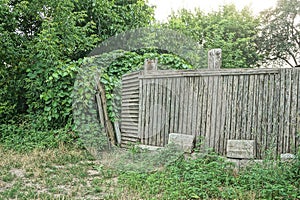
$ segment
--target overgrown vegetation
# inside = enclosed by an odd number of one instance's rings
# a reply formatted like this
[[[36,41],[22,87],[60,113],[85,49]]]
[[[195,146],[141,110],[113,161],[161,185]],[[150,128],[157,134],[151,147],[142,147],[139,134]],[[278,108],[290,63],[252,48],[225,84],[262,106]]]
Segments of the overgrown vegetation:
[[[101,0],[92,1],[88,0],[80,1],[21,1],[1,0],[0,15],[1,46],[0,57],[0,123],[13,126],[2,126],[0,134],[1,141],[5,141],[2,137],[22,133],[17,130],[25,126],[29,132],[37,131],[40,135],[54,132],[66,133],[74,131],[71,94],[78,71],[86,54],[99,43],[118,33],[135,28],[148,26],[153,22],[154,10],[143,1],[116,1]],[[261,16],[270,16],[274,13],[282,13],[289,18],[289,28],[285,29],[281,21],[282,17],[276,17],[270,23],[254,16],[248,8],[239,11],[232,5],[222,6],[219,10],[206,14],[199,9],[194,13],[184,10],[173,14],[166,24],[156,24],[156,26],[170,28],[193,37],[206,52],[208,49],[221,47],[223,51],[223,67],[247,67],[256,65],[257,61],[272,53],[272,61],[275,57],[280,59],[287,52],[294,51],[298,43],[297,32],[299,32],[299,25],[295,20],[299,14],[297,8],[298,0],[280,0],[276,9],[266,12]],[[117,116],[118,104],[112,100],[116,97],[112,93],[118,85],[122,74],[140,68],[145,57],[157,57],[162,66],[177,69],[194,68],[188,63],[169,52],[146,50],[138,50],[134,52],[126,52],[123,57],[116,60],[109,66],[101,79],[106,88],[109,114],[113,121]],[[276,50],[281,53],[269,51],[270,45],[263,39],[276,39]],[[290,39],[280,49],[280,35]],[[262,52],[269,52],[268,55],[258,54],[257,41]],[[281,27],[278,31],[283,30],[284,34],[275,31],[277,25]],[[298,58],[297,50],[293,60]],[[153,41],[153,35],[148,40]],[[263,36],[256,40],[258,35]]]
[[[184,161],[183,159],[178,161],[172,165],[168,166],[165,170],[152,174],[124,173],[118,178],[121,185],[135,191],[140,191],[141,198],[146,199],[278,199],[298,199],[300,194],[299,189],[300,185],[299,178],[299,172],[295,171],[295,167],[299,166],[299,159],[295,163],[276,163],[272,161],[267,161],[263,165],[255,165],[238,171],[233,167],[232,163],[229,163],[222,158],[212,155],[207,155],[206,157],[193,160]]]
[[[300,166],[299,151],[297,159],[291,162],[280,162],[267,160],[262,164],[252,165],[239,171],[230,163],[223,158],[213,154],[202,155],[192,159],[181,158],[172,161],[166,168],[160,168],[156,171],[144,172],[134,170],[122,172],[106,166],[104,160],[97,161],[85,150],[61,147],[53,150],[35,150],[28,153],[20,153],[0,147],[0,199],[7,199],[88,199],[200,199],[300,199]]]
[[[266,161],[263,166],[253,166],[237,172],[233,165],[214,155],[208,155],[192,160],[179,159],[156,171],[142,171],[121,172],[115,167],[109,168],[95,160],[85,149],[76,131],[72,110],[72,93],[77,74],[83,63],[87,61],[84,57],[99,43],[118,33],[135,28],[149,26],[153,21],[153,8],[149,7],[144,0],[108,0],[58,1],[34,0],[30,1],[0,0],[0,157],[0,199],[54,199],[85,198],[130,199],[299,199],[300,178],[299,171],[300,167],[299,154],[295,162],[286,163]],[[280,59],[285,61],[292,57],[292,67],[299,64],[299,17],[299,0],[279,0],[276,8],[266,11],[259,17],[255,17],[247,7],[240,12],[232,5],[221,7],[219,11],[204,14],[200,9],[194,13],[184,10],[172,15],[167,23],[157,26],[170,28],[193,37],[205,50],[222,47],[223,52],[223,67],[251,67],[257,65],[258,61],[268,58],[267,62]],[[119,99],[117,89],[120,83],[120,77],[124,74],[141,68],[145,58],[159,58],[160,68],[189,69],[195,67],[172,53],[154,49],[140,49],[132,52],[122,52],[122,56],[115,60],[103,69],[101,81],[105,86],[109,115],[113,122],[118,117]],[[153,167],[160,166],[161,157],[155,157]],[[129,162],[128,169],[135,169]],[[140,156],[133,151],[133,156]],[[93,130],[88,127],[87,131]]]

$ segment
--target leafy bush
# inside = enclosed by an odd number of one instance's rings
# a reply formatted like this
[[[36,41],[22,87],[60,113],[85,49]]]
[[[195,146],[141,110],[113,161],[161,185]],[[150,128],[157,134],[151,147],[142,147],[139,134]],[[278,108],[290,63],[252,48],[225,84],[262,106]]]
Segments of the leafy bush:
[[[71,107],[71,93],[73,87],[76,71],[80,66],[82,58],[101,41],[106,39],[117,33],[133,28],[148,25],[149,21],[153,19],[153,8],[147,5],[145,1],[134,1],[129,4],[121,1],[97,0],[92,3],[88,0],[78,1],[70,1],[72,0],[60,1],[56,0],[50,1],[16,1],[0,0],[0,29],[2,41],[0,44],[0,123],[5,123],[8,121],[28,114],[33,115],[38,119],[41,130],[61,129],[72,120]]]
[[[8,149],[13,149],[16,151],[30,151],[34,149],[39,149],[58,148],[60,144],[70,145],[70,144],[74,145],[75,140],[78,137],[66,127],[61,129],[45,131],[37,130],[33,128],[30,124],[22,124],[18,125],[14,124],[2,124],[0,127],[0,142],[2,147]],[[80,145],[77,146],[80,147]]]
[[[115,54],[119,54],[119,57],[112,62],[108,67],[101,71],[101,81],[105,86],[107,102],[107,108],[109,112],[109,118],[113,121],[119,117],[118,112],[119,114],[121,96],[120,93],[121,81],[122,75],[130,72],[139,70],[143,68],[144,60],[148,58],[158,58],[158,69],[191,69],[194,67],[181,58],[173,54],[165,53],[160,53],[159,50],[153,49],[144,49],[136,52],[118,51],[112,52],[102,58],[101,54],[101,58],[97,58],[91,62],[97,63],[101,59],[105,59],[105,57],[112,56]]]

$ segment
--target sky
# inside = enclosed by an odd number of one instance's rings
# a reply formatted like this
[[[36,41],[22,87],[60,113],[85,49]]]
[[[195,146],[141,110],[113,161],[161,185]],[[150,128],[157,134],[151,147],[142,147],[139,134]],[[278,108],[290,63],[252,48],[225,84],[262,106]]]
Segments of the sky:
[[[252,9],[254,14],[259,14],[261,11],[271,7],[275,7],[276,3],[276,0],[148,0],[149,4],[150,5],[154,5],[157,7],[155,11],[155,18],[159,21],[166,21],[168,16],[171,14],[172,10],[175,11],[182,8],[185,8],[189,10],[194,10],[195,8],[199,8],[204,11],[207,12],[218,10],[219,7],[226,4],[232,3],[236,5],[237,9],[241,10],[243,7],[248,6]]]

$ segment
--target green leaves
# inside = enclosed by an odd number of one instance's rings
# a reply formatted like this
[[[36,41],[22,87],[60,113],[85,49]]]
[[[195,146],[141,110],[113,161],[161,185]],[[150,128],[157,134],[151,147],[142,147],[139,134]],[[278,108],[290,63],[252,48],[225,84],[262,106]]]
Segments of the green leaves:
[[[121,189],[125,188],[134,191],[139,191],[139,198],[144,199],[254,199],[298,199],[300,194],[299,189],[300,180],[298,175],[293,172],[294,168],[299,167],[299,159],[292,163],[282,163],[274,161],[267,161],[262,165],[254,164],[244,168],[236,169],[233,163],[227,162],[224,158],[209,154],[195,159],[181,159],[161,170],[150,173],[143,173],[137,171],[122,173],[118,178]]]
[[[257,44],[259,48],[260,53],[267,59],[266,63],[271,64],[275,62],[275,64],[286,64],[292,67],[296,66],[300,64],[300,37],[299,39],[300,31],[300,24],[299,20],[300,14],[300,0],[278,0],[276,8],[267,10],[261,13],[261,20],[260,33],[257,37]]]
[[[257,29],[259,22],[257,18],[252,15],[251,11],[247,7],[240,11],[237,10],[234,5],[225,5],[217,11],[206,14],[199,10],[192,12],[186,10],[182,10],[176,14],[173,14],[167,24],[164,24],[164,26],[181,31],[192,37],[200,43],[207,51],[211,49],[218,48],[222,48],[222,67],[227,68],[238,68],[251,67],[256,64],[259,58],[257,52],[256,45],[254,42],[255,35],[257,34]]]
[[[17,115],[25,113],[38,116],[44,120],[41,124],[41,128],[49,129],[62,127],[72,118],[71,105],[71,95],[75,78],[83,57],[100,41],[125,30],[134,27],[147,25],[153,14],[153,10],[143,1],[133,2],[130,4],[104,0],[89,1],[91,0],[75,1],[70,0],[62,1],[58,0],[48,1],[44,0],[18,1],[0,0],[0,84],[1,88],[0,105],[0,123],[5,122]]]
[[[123,52],[123,56],[119,51],[109,53],[109,54],[96,58],[91,63],[102,63],[101,59],[105,60],[107,56],[108,57],[117,58],[108,66],[103,66],[101,77],[101,82],[105,87],[106,92],[107,104],[109,116],[113,122],[121,116],[119,116],[121,105],[121,81],[122,75],[130,72],[139,70],[143,68],[144,60],[148,58],[157,58],[159,63],[159,69],[189,69],[194,68],[184,60],[176,55],[170,54],[163,54],[156,52],[157,50],[153,49],[149,50],[145,49],[137,52]],[[114,56],[114,54],[115,54],[120,56]]]

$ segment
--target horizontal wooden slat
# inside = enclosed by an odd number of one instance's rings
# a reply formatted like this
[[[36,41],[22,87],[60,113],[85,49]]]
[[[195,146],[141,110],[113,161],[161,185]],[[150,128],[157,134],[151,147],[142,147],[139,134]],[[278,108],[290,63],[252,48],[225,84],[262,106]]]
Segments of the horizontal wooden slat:
[[[135,133],[126,133],[122,132],[122,137],[131,138],[139,139],[139,136]]]
[[[178,71],[170,70],[161,70],[153,71],[150,73],[145,74],[147,75],[141,75],[140,74],[139,79],[147,79],[156,78],[154,79],[161,78],[172,78],[187,77],[200,76],[198,77],[205,76],[214,76],[235,75],[248,75],[269,74],[278,74],[280,69],[245,69],[239,68],[241,69],[228,69],[210,70],[206,69],[196,70],[176,70]]]
[[[135,91],[123,91],[122,94],[123,97],[130,96],[132,97],[130,98],[134,97],[138,97],[139,93],[139,91],[137,90],[133,90]]]
[[[129,123],[121,123],[121,131],[125,130],[138,131],[138,129],[136,125],[137,124]]]

